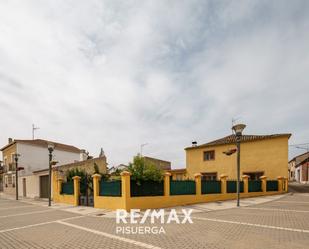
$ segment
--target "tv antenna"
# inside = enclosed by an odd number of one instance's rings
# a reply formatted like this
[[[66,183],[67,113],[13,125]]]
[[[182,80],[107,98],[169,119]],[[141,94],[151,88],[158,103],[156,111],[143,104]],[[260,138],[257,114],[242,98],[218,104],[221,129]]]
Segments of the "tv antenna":
[[[35,131],[41,128],[37,127],[33,124],[32,125],[32,140],[34,140]]]

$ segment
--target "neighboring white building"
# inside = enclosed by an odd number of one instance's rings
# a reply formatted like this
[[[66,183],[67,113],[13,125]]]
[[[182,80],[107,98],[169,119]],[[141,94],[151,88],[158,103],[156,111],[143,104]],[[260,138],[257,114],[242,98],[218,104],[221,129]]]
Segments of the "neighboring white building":
[[[57,160],[60,165],[79,161],[81,157],[81,150],[78,148],[73,146],[40,139],[33,140],[9,140],[9,143],[1,149],[3,154],[4,170],[3,176],[4,180],[3,187],[3,192],[7,194],[15,194],[15,169],[14,154],[20,154],[18,162],[18,166],[24,168],[24,170],[19,171],[18,175],[19,195],[21,196],[35,198],[37,197],[44,198],[48,197],[48,172],[37,172],[39,171],[48,168],[49,164],[49,157],[48,144],[53,143],[55,147],[53,153],[53,160]]]
[[[309,153],[307,152],[294,157],[292,160],[289,161],[289,180],[294,181],[296,181],[302,183],[308,183],[309,181]]]

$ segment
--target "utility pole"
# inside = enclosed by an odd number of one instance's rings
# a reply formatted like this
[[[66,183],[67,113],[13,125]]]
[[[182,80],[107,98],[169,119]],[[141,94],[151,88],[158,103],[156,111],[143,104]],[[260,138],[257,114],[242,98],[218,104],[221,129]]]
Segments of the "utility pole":
[[[14,154],[15,166],[15,184],[16,196],[16,200],[18,200],[18,170],[19,172],[18,163],[18,159],[20,156],[20,154]]]

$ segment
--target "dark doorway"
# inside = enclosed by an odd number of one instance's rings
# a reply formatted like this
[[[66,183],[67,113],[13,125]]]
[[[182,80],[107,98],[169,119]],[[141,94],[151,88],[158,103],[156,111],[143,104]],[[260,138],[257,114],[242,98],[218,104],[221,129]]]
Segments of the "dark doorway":
[[[48,198],[48,191],[49,179],[48,175],[43,175],[45,176],[40,176],[40,198]]]

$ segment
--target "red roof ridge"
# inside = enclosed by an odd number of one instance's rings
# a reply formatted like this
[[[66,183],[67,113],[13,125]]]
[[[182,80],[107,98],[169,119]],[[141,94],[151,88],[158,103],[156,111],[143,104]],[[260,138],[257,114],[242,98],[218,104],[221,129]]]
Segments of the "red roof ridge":
[[[184,148],[186,149],[190,149],[206,147],[220,145],[231,144],[236,143],[236,135],[232,134],[219,139],[214,140],[210,142],[196,146]],[[242,135],[241,138],[241,142],[247,142],[261,140],[274,138],[287,136],[289,139],[292,134],[288,133],[284,133],[280,134],[262,135]]]
[[[47,140],[41,139],[27,140],[29,139],[14,139],[13,142],[7,145],[0,149],[2,151],[8,147],[16,143],[22,143],[36,146],[45,147],[47,148],[48,144],[48,143],[52,143],[55,145],[55,149],[65,151],[80,153],[81,150],[78,148],[72,145],[65,144]]]

